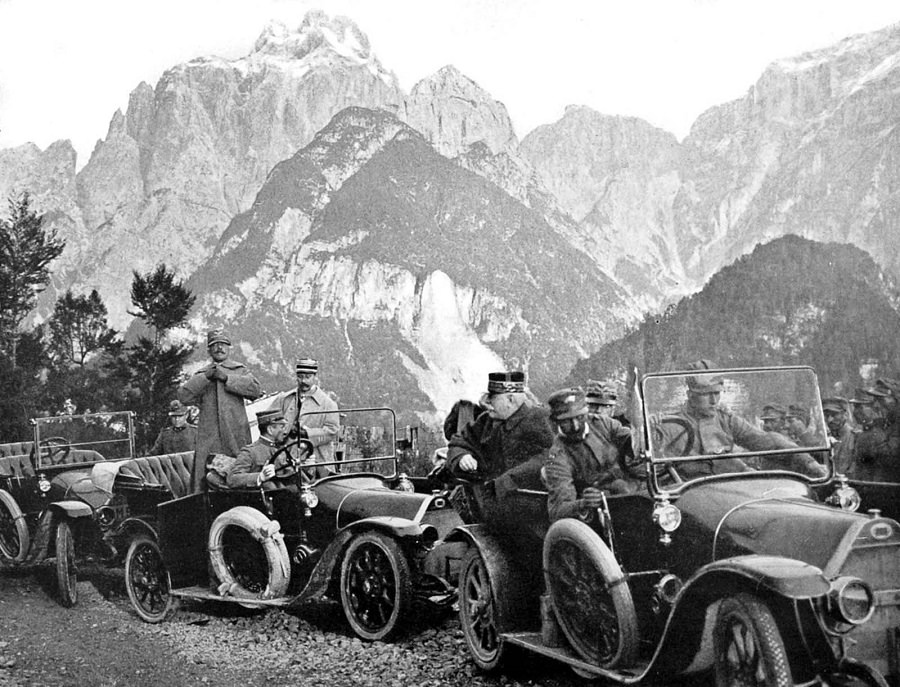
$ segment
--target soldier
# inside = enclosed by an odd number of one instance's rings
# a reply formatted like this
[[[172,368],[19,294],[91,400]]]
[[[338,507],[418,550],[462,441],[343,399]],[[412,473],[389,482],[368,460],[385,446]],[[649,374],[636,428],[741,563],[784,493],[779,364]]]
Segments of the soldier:
[[[892,385],[893,380],[882,378],[875,382],[874,387],[863,391],[872,401],[870,405],[857,402],[858,412],[865,418],[866,422],[856,440],[855,463],[855,478],[866,481],[876,481],[895,482],[900,480],[900,425],[897,421],[897,402],[896,393]]]
[[[808,409],[796,404],[791,404],[788,407],[785,417],[785,426],[788,437],[801,446],[814,446],[817,442],[817,437],[813,429],[809,427],[811,417]]]
[[[592,418],[603,415],[611,418],[615,409],[617,401],[617,392],[614,386],[597,380],[588,380],[585,390],[585,396],[587,411]]]
[[[188,410],[178,399],[170,401],[168,415],[171,426],[161,429],[150,451],[150,455],[158,455],[190,451],[195,450],[197,435],[197,428],[187,422]]]
[[[719,401],[725,380],[715,376],[688,376],[687,381],[687,399],[680,412],[675,416],[689,423],[694,440],[689,452],[683,447],[689,434],[675,424],[654,427],[666,454],[674,456],[728,453],[734,452],[736,444],[751,452],[796,447],[794,443],[778,433],[762,431],[728,409],[720,406]],[[677,464],[676,470],[685,478],[689,479],[706,475],[748,471],[753,470],[739,458]],[[826,469],[805,452],[792,455],[760,459],[761,469],[790,469],[813,476],[824,476]],[[709,361],[701,360],[687,365],[688,370],[705,370],[713,367]]]
[[[763,406],[761,417],[763,430],[770,432],[786,433],[785,426],[785,418],[787,411],[783,405],[776,403],[771,403]]]
[[[489,409],[459,431],[449,440],[447,465],[452,475],[485,482],[498,499],[518,487],[536,489],[541,489],[540,472],[546,453],[554,440],[546,409],[532,404],[526,393],[524,372],[518,371],[489,373],[488,386],[484,400]]]
[[[340,417],[337,404],[318,384],[319,363],[311,358],[301,358],[296,364],[295,370],[297,382],[297,388],[278,398],[277,402],[288,423],[290,439],[306,439],[313,445],[317,463],[334,461],[334,442],[337,438],[340,427]],[[327,475],[327,469],[321,467],[318,471],[320,477]],[[298,413],[298,395],[300,400]]]
[[[254,487],[273,479],[278,465],[268,463],[283,444],[287,431],[287,422],[281,410],[275,409],[256,413],[260,437],[254,442],[242,447],[227,474],[226,481],[228,488]]]
[[[855,471],[854,461],[855,441],[856,435],[848,422],[847,411],[848,400],[841,397],[832,397],[821,400],[825,419],[829,434],[835,441],[833,448],[833,457],[836,474],[852,475]]]
[[[544,471],[544,475],[548,491],[548,510],[551,521],[566,517],[576,517],[582,512],[601,507],[603,493],[626,494],[636,492],[640,483],[629,479],[625,457],[632,454],[631,432],[617,421],[604,415],[590,416],[585,395],[578,387],[555,392],[548,400],[550,415],[557,431]]]
[[[262,395],[259,383],[243,364],[228,359],[232,342],[220,327],[207,333],[207,346],[211,362],[196,372],[176,393],[182,403],[199,405],[200,411],[194,462],[191,478],[192,491],[206,490],[207,459],[214,454],[236,456],[241,447],[250,443],[251,439],[249,424],[244,406],[245,399],[254,400]]]

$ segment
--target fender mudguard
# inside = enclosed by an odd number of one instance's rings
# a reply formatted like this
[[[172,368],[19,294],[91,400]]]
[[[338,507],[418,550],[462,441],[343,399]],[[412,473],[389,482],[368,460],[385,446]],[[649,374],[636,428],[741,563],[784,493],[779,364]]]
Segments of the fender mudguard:
[[[677,597],[646,675],[660,679],[667,675],[688,671],[692,672],[710,666],[712,659],[711,636],[719,601],[739,593],[749,593],[764,600],[769,605],[786,641],[789,636],[796,636],[796,615],[792,609],[795,602],[818,597],[828,593],[830,586],[820,569],[801,561],[780,557],[753,555],[747,555],[717,561],[702,567],[687,581]],[[790,656],[792,647],[786,646]]]
[[[437,529],[431,524],[420,524],[408,519],[394,516],[374,516],[354,521],[337,532],[322,552],[318,559],[307,583],[297,596],[292,598],[291,605],[296,605],[306,601],[324,596],[328,591],[339,569],[339,563],[343,552],[353,536],[362,531],[371,530],[379,531],[397,539],[423,538],[430,544],[438,539]],[[289,556],[294,553],[289,551]]]
[[[539,613],[540,596],[543,591],[543,571],[538,558],[536,564],[523,564],[522,552],[502,534],[487,528],[482,524],[457,526],[443,540],[448,543],[463,542],[476,549],[485,563],[495,601],[495,618],[499,632],[518,632],[533,626]]]
[[[52,502],[49,507],[55,513],[60,513],[70,518],[76,518],[91,517],[93,512],[89,505],[81,501],[67,500]]]

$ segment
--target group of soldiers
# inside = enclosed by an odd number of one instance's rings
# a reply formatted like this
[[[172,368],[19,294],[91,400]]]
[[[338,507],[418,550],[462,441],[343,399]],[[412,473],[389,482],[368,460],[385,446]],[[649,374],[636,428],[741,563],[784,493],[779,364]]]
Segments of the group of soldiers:
[[[613,416],[617,401],[614,387],[591,380],[584,388],[566,388],[552,394],[543,406],[527,391],[523,372],[491,372],[487,389],[474,418],[448,434],[447,465],[452,474],[484,484],[487,497],[498,504],[517,489],[547,489],[550,520],[567,517],[601,506],[603,495],[630,493],[640,489],[645,477],[644,467],[634,460],[631,431],[625,418]],[[743,451],[757,452],[780,451],[745,460],[736,457],[678,463],[680,477],[687,479],[726,472],[740,472],[758,469],[787,469],[813,477],[824,477],[828,470],[816,456],[798,449],[822,446],[824,439],[814,433],[809,410],[799,405],[768,404],[762,411],[762,428],[718,404],[725,381],[707,372],[714,366],[704,359],[685,366],[699,375],[686,377],[686,399],[675,415],[681,424],[650,426],[666,455],[717,455]],[[836,471],[856,479],[900,482],[900,384],[880,378],[871,389],[851,400],[832,397],[821,400],[836,463]],[[692,445],[678,445],[690,436]],[[851,416],[860,427],[851,425]]]

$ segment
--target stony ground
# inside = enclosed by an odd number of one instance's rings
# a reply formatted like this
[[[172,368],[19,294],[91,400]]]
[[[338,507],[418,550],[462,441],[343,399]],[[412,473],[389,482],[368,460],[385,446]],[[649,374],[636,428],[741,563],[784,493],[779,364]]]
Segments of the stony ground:
[[[292,611],[251,611],[224,604],[185,605],[170,620],[158,625],[145,624],[130,610],[121,573],[96,570],[79,580],[79,605],[72,609],[61,608],[53,596],[53,569],[26,572],[0,569],[0,687],[46,686],[117,687],[212,685],[251,687],[258,685],[403,686],[485,685],[562,687],[588,684],[559,664],[518,653],[504,675],[488,676],[479,673],[470,661],[455,613],[441,618],[420,618],[416,627],[394,643],[364,643],[349,633],[338,605],[324,602]]]

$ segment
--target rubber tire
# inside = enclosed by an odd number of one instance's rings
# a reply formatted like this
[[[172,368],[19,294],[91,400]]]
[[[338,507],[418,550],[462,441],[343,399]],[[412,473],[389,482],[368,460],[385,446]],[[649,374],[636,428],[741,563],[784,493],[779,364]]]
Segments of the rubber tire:
[[[501,637],[497,623],[497,608],[498,598],[494,583],[491,579],[485,562],[477,548],[472,545],[463,557],[459,579],[459,619],[469,652],[477,666],[484,671],[494,671],[502,666],[508,655],[508,646]]]
[[[57,586],[59,594],[60,603],[65,607],[70,608],[76,605],[78,600],[77,583],[77,568],[75,562],[75,554],[74,539],[71,529],[67,520],[63,519],[57,522],[56,529],[55,545]]]
[[[340,593],[342,608],[351,628],[357,636],[368,641],[384,640],[396,635],[403,627],[410,616],[413,596],[410,564],[398,543],[388,535],[374,531],[368,531],[354,537],[346,548],[341,564],[340,583]],[[378,624],[366,621],[363,615],[373,609],[372,604],[380,597],[385,600],[387,608],[380,609],[391,611],[383,623]],[[359,585],[371,581],[378,583],[369,591],[359,589]],[[390,568],[390,581],[384,580],[385,564]],[[379,594],[379,588],[387,588],[389,598]],[[366,576],[365,582],[360,581],[360,576]]]
[[[0,519],[9,520],[10,525],[15,528],[15,534],[17,550],[12,549],[13,544],[12,540],[5,542],[0,536],[0,558],[10,563],[18,563],[25,559],[30,547],[30,537],[24,516],[14,497],[5,490],[0,489]]]
[[[208,534],[208,547],[213,573],[219,582],[226,587],[227,594],[235,598],[258,599],[271,599],[284,596],[288,590],[291,567],[287,551],[277,521],[273,521],[260,511],[248,506],[237,506],[221,514],[214,521]],[[236,527],[244,530],[261,546],[267,562],[268,572],[265,588],[258,593],[245,588],[235,578],[225,559],[225,553],[222,542],[223,537],[228,527]],[[273,523],[276,529],[272,533]]]
[[[175,599],[170,595],[171,585],[169,574],[164,565],[159,547],[156,541],[148,535],[139,535],[131,541],[125,557],[125,585],[129,599],[138,616],[147,623],[155,624],[163,621],[170,615],[175,606]]]
[[[718,610],[713,635],[715,684],[719,687],[729,687],[735,684],[771,687],[790,687],[793,683],[783,641],[771,612],[763,602],[751,595],[741,593],[723,600]],[[756,666],[752,671],[754,675],[747,675],[747,666],[740,666],[739,674],[735,674],[735,663],[756,657]],[[749,649],[755,656],[746,655]]]
[[[601,537],[587,523],[570,518],[564,518],[553,523],[545,536],[543,554],[543,567],[555,615],[560,626],[573,649],[587,662],[607,669],[634,664],[639,646],[638,621],[630,589],[619,564]],[[570,587],[565,586],[566,573],[579,575],[579,581],[599,580],[603,586],[594,585],[587,598],[579,598]],[[614,621],[616,626],[616,636],[611,639],[606,649],[602,654],[598,641],[599,634]],[[581,566],[575,570],[561,570],[560,562],[571,559],[572,552],[580,557]],[[602,609],[597,608],[604,590],[606,598]],[[599,613],[593,613],[601,609],[609,616],[604,622]]]

